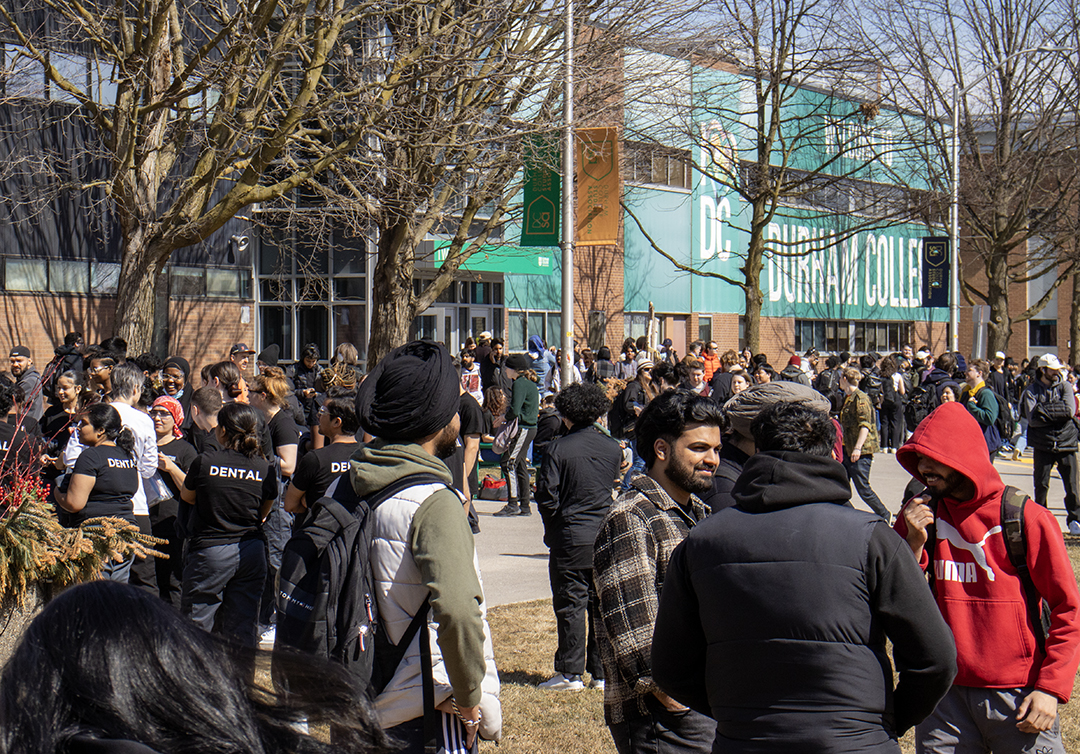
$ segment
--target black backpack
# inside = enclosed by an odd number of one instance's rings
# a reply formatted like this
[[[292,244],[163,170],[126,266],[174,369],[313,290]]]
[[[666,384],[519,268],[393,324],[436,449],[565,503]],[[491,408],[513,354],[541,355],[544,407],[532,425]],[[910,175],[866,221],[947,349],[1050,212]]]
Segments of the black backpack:
[[[427,484],[446,485],[440,478],[427,472],[406,476],[366,499],[357,496],[347,474],[339,477],[312,507],[305,521],[284,547],[276,592],[277,611],[276,644],[337,661],[346,667],[358,686],[374,696],[386,686],[418,629],[427,622],[427,601],[416,615],[399,644],[390,644],[380,626],[370,559],[373,521],[372,510],[406,488]],[[275,682],[288,689],[288,678],[281,672],[274,672]]]
[[[907,403],[905,407],[905,420],[908,431],[913,432],[918,426],[938,405],[936,390],[933,385],[920,385],[913,388],[909,394]]]
[[[872,372],[868,372],[859,385],[859,389],[866,393],[875,408],[880,408],[883,400],[883,382],[880,376]]]
[[[1006,399],[999,393],[991,388],[987,385],[984,389],[990,390],[997,400],[998,408],[998,415],[995,420],[995,424],[1001,437],[1004,442],[1009,442],[1013,434],[1014,424],[1011,410]]]
[[[1027,494],[1013,486],[1006,486],[1002,494],[1000,513],[1000,522],[1009,560],[1016,570],[1024,592],[1027,612],[1038,644],[1039,651],[1045,653],[1045,642],[1049,631],[1051,611],[1049,605],[1043,600],[1033,582],[1027,562],[1027,545],[1023,514],[1028,498]],[[935,576],[933,565],[933,558],[936,541],[936,532],[931,532],[925,546],[930,565],[927,571],[928,579],[932,589]],[[936,507],[932,500],[931,505],[936,517]]]

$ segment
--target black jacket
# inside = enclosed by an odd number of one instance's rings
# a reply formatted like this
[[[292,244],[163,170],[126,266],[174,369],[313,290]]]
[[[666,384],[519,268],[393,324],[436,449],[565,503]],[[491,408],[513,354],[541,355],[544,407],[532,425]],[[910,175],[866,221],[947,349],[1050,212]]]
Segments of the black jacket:
[[[725,441],[719,452],[719,463],[714,476],[712,490],[701,497],[703,502],[710,507],[713,513],[725,508],[733,506],[735,502],[731,492],[746,462],[751,457],[738,448],[729,440],[725,437]]]
[[[577,425],[564,436],[555,439],[547,446],[542,466],[538,474],[535,501],[545,527],[544,543],[551,549],[553,558],[561,568],[583,569],[592,567],[593,546],[597,533],[613,500],[612,490],[620,471],[622,452],[618,442],[593,425]]]
[[[1028,420],[1027,441],[1034,450],[1055,452],[1073,452],[1078,450],[1078,430],[1073,417],[1076,411],[1076,401],[1070,384],[1061,378],[1048,387],[1036,376],[1027,387],[1021,397],[1020,406],[1020,416]]]
[[[737,506],[718,512],[699,524],[673,553],[662,593],[652,646],[653,678],[660,688],[677,700],[717,720],[716,752],[897,752],[896,737],[929,714],[949,688],[956,671],[955,645],[908,545],[878,517],[849,508],[850,487],[843,467],[832,459],[791,452],[763,452],[750,457],[733,491]],[[900,675],[895,691],[885,638],[892,639]]]
[[[710,383],[710,397],[719,404],[722,405],[733,396],[731,384],[733,373],[731,372],[717,370]]]

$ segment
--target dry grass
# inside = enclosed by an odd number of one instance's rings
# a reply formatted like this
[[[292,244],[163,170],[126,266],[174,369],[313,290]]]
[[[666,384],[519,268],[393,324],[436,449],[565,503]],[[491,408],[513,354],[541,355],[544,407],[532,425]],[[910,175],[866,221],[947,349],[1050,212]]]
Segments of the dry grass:
[[[497,607],[490,610],[489,616],[497,659],[503,684],[501,697],[504,718],[502,746],[483,741],[480,751],[489,753],[504,752],[511,754],[549,754],[554,751],[569,754],[614,754],[615,750],[604,722],[602,692],[588,689],[576,692],[545,692],[535,687],[553,674],[552,660],[556,647],[555,623],[550,599]],[[1066,751],[1074,749],[1071,742],[1080,742],[1080,690],[1074,686],[1074,702],[1059,708]],[[1065,536],[1074,573],[1080,573],[1080,537]],[[900,741],[903,754],[914,754],[913,733],[909,732]]]

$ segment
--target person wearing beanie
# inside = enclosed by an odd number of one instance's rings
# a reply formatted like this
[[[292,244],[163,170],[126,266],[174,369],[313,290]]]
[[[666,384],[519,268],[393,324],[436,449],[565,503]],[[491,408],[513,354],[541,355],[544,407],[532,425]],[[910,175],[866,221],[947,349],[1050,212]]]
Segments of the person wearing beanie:
[[[531,481],[527,464],[527,450],[535,437],[538,419],[540,398],[535,373],[531,371],[528,357],[523,354],[512,354],[506,358],[503,369],[504,373],[511,384],[510,404],[505,415],[505,423],[517,422],[517,432],[510,440],[501,459],[502,473],[507,482],[508,492],[508,503],[493,515],[498,517],[530,515]]]
[[[712,489],[700,497],[714,512],[736,504],[731,492],[747,461],[757,450],[750,428],[753,420],[767,408],[778,403],[797,403],[828,414],[832,406],[828,399],[815,390],[799,383],[783,381],[753,385],[735,395],[723,405],[726,423],[719,463],[713,479]]]
[[[790,358],[786,367],[778,375],[778,380],[793,382],[807,387],[811,387],[810,378],[802,368],[802,361],[801,357],[793,354]]]
[[[438,728],[444,738],[449,730],[470,748],[478,735],[497,741],[501,734],[498,675],[494,663],[474,545],[462,496],[452,488],[453,477],[443,460],[453,455],[459,432],[460,377],[450,354],[442,344],[419,340],[394,349],[380,360],[358,389],[354,405],[361,427],[375,438],[353,454],[347,479],[359,497],[368,499],[390,486],[401,487],[373,510],[373,540],[370,553],[381,630],[391,643],[398,644],[419,612],[430,609],[418,639],[410,643],[388,685],[374,699],[375,712],[389,735],[405,744],[408,751],[420,751],[425,741],[423,677],[429,671],[434,680],[434,703],[441,718]],[[431,630],[436,632],[429,661],[420,653],[420,642],[428,642]],[[439,744],[451,751],[448,741]]]
[[[165,395],[173,398],[179,402],[183,412],[183,418],[180,426],[182,430],[188,430],[191,426],[192,420],[190,408],[191,404],[191,397],[194,391],[194,387],[190,385],[191,368],[187,360],[178,356],[171,356],[165,360],[161,371],[162,387]]]

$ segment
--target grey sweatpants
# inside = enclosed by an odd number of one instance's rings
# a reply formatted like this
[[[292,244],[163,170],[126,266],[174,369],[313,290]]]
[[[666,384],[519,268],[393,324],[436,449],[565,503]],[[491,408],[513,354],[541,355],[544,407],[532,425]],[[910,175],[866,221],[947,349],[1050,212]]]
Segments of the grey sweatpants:
[[[1054,723],[1050,730],[1042,733],[1023,733],[1017,729],[1016,711],[1031,689],[989,689],[958,686],[954,685],[929,717],[916,727],[916,754],[1033,754],[1066,754],[1060,731],[1060,716]]]

